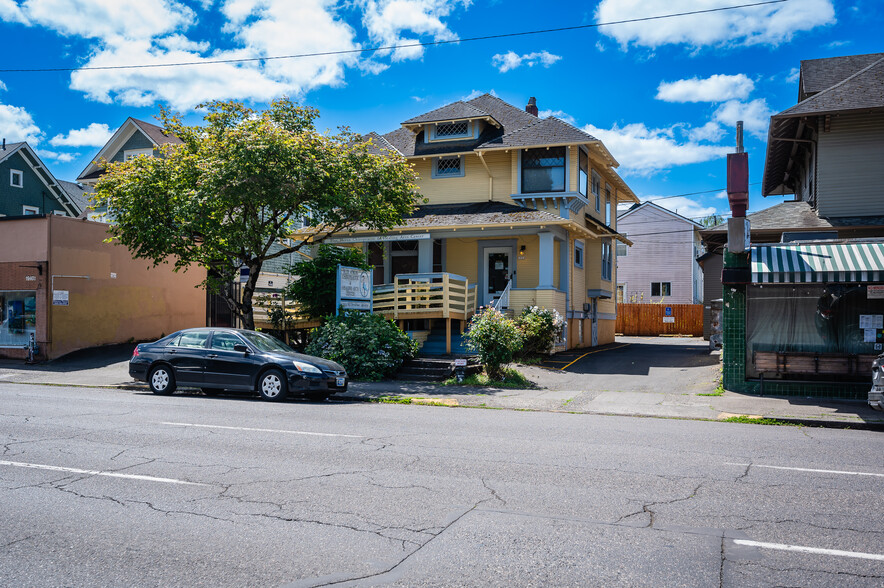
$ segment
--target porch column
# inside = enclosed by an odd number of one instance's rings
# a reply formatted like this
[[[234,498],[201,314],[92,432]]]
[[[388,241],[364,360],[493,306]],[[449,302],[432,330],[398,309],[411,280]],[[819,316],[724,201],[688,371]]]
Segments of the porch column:
[[[433,269],[433,239],[424,239],[422,240],[418,240],[418,273],[432,273]]]
[[[539,247],[538,254],[539,272],[538,289],[554,289],[554,236],[552,232],[539,232]]]

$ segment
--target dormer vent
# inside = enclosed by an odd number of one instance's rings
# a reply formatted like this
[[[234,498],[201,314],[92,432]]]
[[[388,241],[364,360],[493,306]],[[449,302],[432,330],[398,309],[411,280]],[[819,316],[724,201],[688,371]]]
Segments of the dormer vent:
[[[456,121],[458,122],[437,123],[435,131],[435,136],[439,138],[446,137],[454,137],[467,135],[469,132],[469,126],[467,121]]]

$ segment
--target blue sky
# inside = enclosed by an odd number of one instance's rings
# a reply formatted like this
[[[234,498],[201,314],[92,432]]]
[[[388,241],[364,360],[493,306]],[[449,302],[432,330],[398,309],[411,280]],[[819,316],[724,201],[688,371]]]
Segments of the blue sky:
[[[32,73],[0,72],[0,134],[10,141],[28,140],[59,179],[75,179],[127,115],[152,121],[162,103],[198,122],[193,106],[206,99],[240,99],[258,107],[283,94],[320,109],[322,129],[347,125],[358,132],[395,130],[401,121],[455,100],[489,91],[520,108],[534,95],[543,116],[555,115],[601,138],[620,163],[619,172],[642,199],[710,191],[702,194],[656,201],[690,217],[726,211],[724,154],[733,150],[735,120],[746,121],[745,145],[750,155],[750,183],[761,181],[768,117],[793,105],[797,97],[797,69],[802,59],[879,52],[884,5],[880,0],[790,0],[774,4],[684,17],[532,35],[384,51],[257,62],[126,70],[88,70]],[[745,4],[753,0],[603,0],[599,2],[555,2],[487,0],[205,0],[185,3],[174,0],[0,0],[0,32],[5,44],[0,69],[47,68],[170,63],[314,53],[436,41],[599,23]],[[777,204],[782,198],[763,198],[754,184],[749,212]]]

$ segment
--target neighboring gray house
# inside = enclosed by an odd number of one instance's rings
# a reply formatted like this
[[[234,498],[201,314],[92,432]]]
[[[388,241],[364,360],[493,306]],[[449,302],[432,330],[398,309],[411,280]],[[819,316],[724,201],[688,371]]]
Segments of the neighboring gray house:
[[[617,244],[617,301],[629,303],[653,303],[694,304],[703,302],[703,274],[696,260],[702,252],[699,231],[702,225],[651,202],[634,205],[618,215],[617,226],[619,232],[633,242],[632,248]]]
[[[752,244],[828,239],[864,239],[884,237],[884,86],[884,53],[801,61],[798,104],[771,117],[762,187],[763,196],[794,195],[794,199],[748,215]],[[723,251],[727,241],[727,225],[722,224],[700,232],[707,252],[700,259],[705,275],[705,300],[710,301],[722,297],[721,271]],[[709,309],[705,309],[704,336],[709,336]]]
[[[7,144],[5,138],[0,145],[0,216],[19,216],[43,214],[52,214],[77,217],[85,210],[86,200],[75,183],[58,181],[26,142],[11,143]]]

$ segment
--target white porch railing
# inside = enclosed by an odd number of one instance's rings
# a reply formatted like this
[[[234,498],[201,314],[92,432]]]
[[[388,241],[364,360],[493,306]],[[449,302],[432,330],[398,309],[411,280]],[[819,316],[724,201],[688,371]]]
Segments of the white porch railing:
[[[501,294],[497,299],[493,301],[492,305],[495,310],[500,311],[504,308],[509,308],[509,296],[512,283],[512,280],[508,280],[507,284],[505,288]]]
[[[470,285],[466,277],[444,273],[420,273],[395,275],[393,284],[374,286],[373,303],[374,312],[395,319],[420,318],[451,318],[465,320],[475,312],[477,296],[476,285]]]

